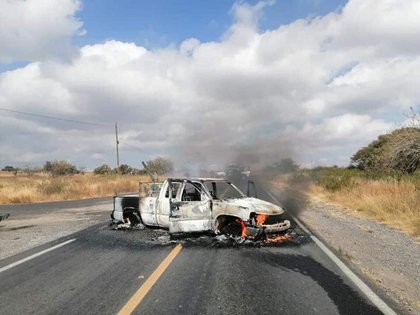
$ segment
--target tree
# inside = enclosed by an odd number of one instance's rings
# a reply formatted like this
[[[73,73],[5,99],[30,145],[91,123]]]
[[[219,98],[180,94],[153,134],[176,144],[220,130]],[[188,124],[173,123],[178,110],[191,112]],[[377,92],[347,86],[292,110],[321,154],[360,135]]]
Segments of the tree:
[[[420,166],[420,128],[404,128],[392,133],[392,136],[384,153],[384,167],[389,170],[393,170],[405,173],[414,173]]]
[[[377,140],[375,140],[367,146],[362,148],[358,151],[351,157],[351,161],[354,166],[362,170],[373,170],[380,169],[383,163],[384,148],[385,148],[389,140],[389,135],[380,135]]]
[[[18,169],[16,169],[12,166],[7,166],[3,167],[2,171],[10,172],[14,172]]]
[[[106,164],[104,164],[94,169],[94,174],[99,175],[107,175],[113,172],[112,168]]]
[[[416,127],[404,127],[395,130],[389,134],[381,135],[367,146],[361,149],[354,154],[351,159],[352,164],[360,169],[380,173],[385,172],[398,171],[402,173],[414,173],[420,166],[420,128]]]
[[[75,166],[69,162],[64,160],[56,160],[54,161],[47,161],[44,166],[44,171],[50,172],[53,176],[68,175],[77,174],[78,172],[76,166]]]
[[[172,171],[173,169],[173,162],[168,159],[162,157],[158,157],[153,160],[149,160],[146,164],[147,168],[150,172],[156,173],[158,175],[164,175]]]
[[[121,164],[118,168],[117,170],[118,174],[125,175],[131,174],[132,170],[132,167],[128,166],[130,165],[125,164]]]

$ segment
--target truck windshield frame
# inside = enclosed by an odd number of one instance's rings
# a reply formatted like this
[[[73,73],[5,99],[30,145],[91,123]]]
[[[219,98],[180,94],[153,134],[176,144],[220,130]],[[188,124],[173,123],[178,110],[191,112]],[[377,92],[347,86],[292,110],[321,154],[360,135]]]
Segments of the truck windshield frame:
[[[203,185],[214,200],[240,199],[246,197],[236,186],[231,183],[227,181],[214,181],[208,180],[210,181],[203,181]]]

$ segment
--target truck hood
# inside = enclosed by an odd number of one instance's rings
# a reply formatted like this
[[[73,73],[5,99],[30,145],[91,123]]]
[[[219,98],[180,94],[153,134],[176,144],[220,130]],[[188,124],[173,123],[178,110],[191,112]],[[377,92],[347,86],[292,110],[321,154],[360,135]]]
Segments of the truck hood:
[[[216,216],[221,214],[225,214],[234,215],[239,217],[245,220],[248,219],[251,212],[261,213],[271,215],[276,215],[284,213],[284,209],[281,207],[271,203],[255,198],[241,198],[239,199],[231,199],[216,201],[214,202],[213,211]]]

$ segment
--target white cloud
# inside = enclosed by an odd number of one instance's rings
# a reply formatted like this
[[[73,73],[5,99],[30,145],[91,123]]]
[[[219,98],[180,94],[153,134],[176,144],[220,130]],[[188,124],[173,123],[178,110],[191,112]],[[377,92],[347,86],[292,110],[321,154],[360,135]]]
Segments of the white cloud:
[[[105,122],[110,126],[93,127],[40,120],[31,123],[34,136],[28,135],[20,123],[7,128],[0,124],[0,133],[11,139],[0,138],[0,143],[6,143],[11,150],[4,153],[8,160],[19,160],[20,153],[35,152],[34,159],[69,158],[89,167],[94,167],[99,160],[113,164],[113,121],[120,122],[122,159],[139,167],[140,159],[168,153],[179,163],[223,164],[239,157],[251,163],[269,161],[289,154],[304,163],[346,163],[354,151],[373,140],[379,134],[390,130],[410,107],[419,105],[420,57],[416,45],[420,27],[415,15],[420,16],[418,1],[399,1],[352,0],[341,11],[312,19],[301,20],[264,32],[258,30],[258,19],[269,2],[262,2],[254,6],[242,3],[233,6],[234,23],[219,42],[201,42],[196,39],[187,39],[177,48],[172,47],[151,51],[136,45],[115,40],[85,46],[68,62],[42,59],[23,68],[0,74],[0,106],[81,120]],[[52,135],[45,131],[51,129],[56,132]]]
[[[75,12],[79,10],[81,5],[79,0],[0,0],[0,62],[7,63],[18,61],[27,61],[44,60],[48,58],[59,58],[68,57],[71,52],[71,40],[74,35],[83,34],[82,23],[74,16]]]
[[[371,48],[375,55],[391,56],[395,54],[411,54],[418,55],[420,47],[420,42],[414,39],[418,34],[420,27],[420,21],[419,17],[420,7],[420,2],[416,0],[385,0],[379,1],[351,0],[344,8],[336,28],[336,35],[333,41],[333,47],[348,48],[354,49],[359,46],[362,49]]]

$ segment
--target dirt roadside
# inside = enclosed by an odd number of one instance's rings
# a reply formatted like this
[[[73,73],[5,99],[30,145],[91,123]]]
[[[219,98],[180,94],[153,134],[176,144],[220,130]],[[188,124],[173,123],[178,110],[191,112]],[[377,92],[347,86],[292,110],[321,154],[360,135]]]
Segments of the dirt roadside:
[[[108,218],[112,208],[111,202],[108,204],[102,205],[86,206],[74,208],[68,208],[51,212],[50,211],[44,212],[40,211],[35,214],[33,213],[24,214],[20,213],[15,215],[12,212],[8,219],[0,222],[0,259],[9,257],[23,251],[48,242],[73,233],[98,223],[103,222]]]
[[[368,219],[356,216],[351,210],[316,199],[312,199],[307,209],[299,214],[299,218],[310,228],[321,237],[332,247],[348,260],[359,270],[383,289],[390,298],[407,310],[408,314],[420,314],[420,244],[419,239],[415,239],[397,230]]]

